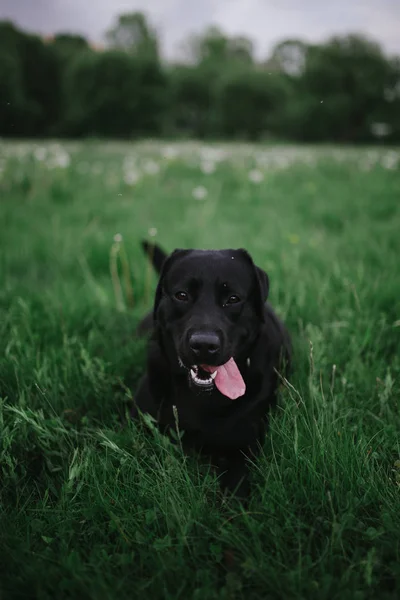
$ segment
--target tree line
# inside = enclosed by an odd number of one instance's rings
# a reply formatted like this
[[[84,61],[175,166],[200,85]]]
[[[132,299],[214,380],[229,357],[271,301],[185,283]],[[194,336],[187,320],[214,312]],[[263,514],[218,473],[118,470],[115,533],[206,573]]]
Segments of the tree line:
[[[387,56],[378,44],[361,35],[335,37],[317,45],[294,39],[280,42],[264,61],[255,61],[252,41],[245,37],[229,37],[215,27],[210,27],[201,35],[190,38],[185,46],[185,62],[170,64],[161,59],[157,34],[141,12],[121,16],[107,34],[107,47],[99,49],[92,46],[81,35],[59,34],[49,39],[26,33],[10,22],[0,22],[0,135],[12,137],[81,137],[90,136],[128,138],[156,136],[253,140],[269,138],[311,142],[363,143],[379,139],[397,143],[400,139],[400,57]]]

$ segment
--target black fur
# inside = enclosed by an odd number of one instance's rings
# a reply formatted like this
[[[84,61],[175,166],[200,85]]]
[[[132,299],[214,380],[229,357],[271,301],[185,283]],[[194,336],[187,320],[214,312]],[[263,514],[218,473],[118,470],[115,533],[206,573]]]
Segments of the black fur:
[[[291,351],[290,338],[284,326],[266,301],[269,289],[268,275],[255,265],[249,254],[243,249],[210,251],[198,250],[176,250],[168,256],[157,246],[144,242],[142,245],[160,275],[156,292],[153,312],[146,316],[139,327],[139,332],[143,334],[151,331],[146,372],[141,381],[135,399],[134,417],[138,410],[151,414],[165,433],[175,428],[174,405],[177,411],[180,427],[184,432],[182,442],[185,449],[196,449],[209,457],[221,476],[221,487],[242,497],[250,493],[247,472],[247,457],[256,457],[265,436],[269,408],[275,404],[279,379],[275,370],[281,371],[289,366]],[[214,386],[206,391],[190,384],[189,368],[195,364],[222,365],[231,357],[234,359],[246,384],[246,394],[234,400],[227,398]],[[192,341],[201,338],[218,340],[212,347],[204,344],[195,349]],[[182,301],[180,292],[185,292],[189,299]]]

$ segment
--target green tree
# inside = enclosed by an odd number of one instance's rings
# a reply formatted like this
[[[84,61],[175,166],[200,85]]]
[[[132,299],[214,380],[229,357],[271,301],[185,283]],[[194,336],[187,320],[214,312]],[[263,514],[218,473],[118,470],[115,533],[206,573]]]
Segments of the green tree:
[[[384,91],[385,105],[381,107],[381,111],[377,116],[379,121],[387,126],[387,139],[394,142],[400,140],[400,57],[394,57],[389,62],[389,74],[387,83]]]
[[[251,41],[242,36],[228,37],[218,27],[209,27],[203,34],[190,37],[186,42],[186,56],[192,64],[176,67],[170,71],[171,95],[171,120],[174,128],[181,132],[190,132],[197,137],[203,137],[220,135],[222,129],[219,97],[223,83],[226,78],[238,73],[247,73],[253,66],[253,46]]]
[[[89,49],[88,43],[86,39],[80,35],[76,35],[65,33],[60,33],[55,36],[52,43],[54,48],[58,54],[60,58],[66,62],[72,59],[76,54],[80,53]]]
[[[37,136],[52,134],[55,132],[60,116],[61,92],[61,68],[56,54],[51,44],[44,43],[38,36],[30,35],[23,35],[20,45],[20,56],[22,67],[25,94],[28,100],[28,119],[26,125],[25,134]]]
[[[144,57],[148,59],[157,59],[159,56],[157,33],[149,24],[145,15],[140,12],[133,12],[120,15],[116,24],[107,32],[106,37],[111,48],[122,50],[134,55]]]
[[[19,38],[19,33],[11,22],[5,21],[0,23],[0,135],[18,135],[19,119],[22,114],[25,102],[21,65],[18,46]]]
[[[186,55],[192,63],[206,67],[217,69],[224,65],[243,65],[247,66],[253,63],[253,43],[247,38],[243,36],[230,37],[224,34],[218,27],[213,26],[206,29],[203,34],[191,36],[185,43]]]
[[[169,71],[170,94],[169,113],[169,128],[172,133],[178,133],[202,138],[215,132],[216,126],[215,122],[216,94],[214,80],[210,78],[208,70],[202,67],[185,65],[175,67]]]
[[[59,62],[52,46],[43,42],[38,36],[27,34],[19,30],[11,22],[1,22],[0,27],[0,56],[2,76],[3,80],[12,63],[14,72],[7,76],[8,82],[3,82],[2,86],[6,95],[11,96],[11,100],[6,100],[6,106],[14,106],[15,110],[11,115],[8,109],[3,119],[15,121],[12,133],[16,135],[34,136],[52,134],[56,128],[60,113],[60,105],[61,87]]]
[[[306,63],[308,47],[305,43],[297,39],[290,39],[278,43],[273,49],[271,56],[266,63],[266,69],[273,71],[279,71],[290,76],[300,76],[304,71]]]
[[[303,136],[309,140],[363,141],[371,138],[371,125],[386,108],[385,92],[390,76],[390,64],[378,45],[361,36],[350,35],[350,36],[332,38],[328,43],[310,48],[308,52],[304,71],[300,78],[298,91],[300,103],[302,107],[296,117]]]
[[[16,57],[11,54],[6,53],[4,50],[0,50],[0,135],[16,135],[19,131],[19,119],[23,113],[25,101],[23,91],[20,65]]]
[[[276,133],[279,120],[279,113],[284,105],[287,93],[284,80],[279,74],[269,74],[260,70],[249,70],[245,72],[234,73],[223,81],[219,95],[219,126],[224,137],[237,137],[255,140],[269,133]]]
[[[128,137],[136,135],[160,134],[164,117],[166,80],[158,62],[131,56],[125,52],[111,50],[103,53],[86,52],[80,55],[72,62],[66,75],[67,110],[64,127],[65,132],[71,135],[96,135],[118,137]]]

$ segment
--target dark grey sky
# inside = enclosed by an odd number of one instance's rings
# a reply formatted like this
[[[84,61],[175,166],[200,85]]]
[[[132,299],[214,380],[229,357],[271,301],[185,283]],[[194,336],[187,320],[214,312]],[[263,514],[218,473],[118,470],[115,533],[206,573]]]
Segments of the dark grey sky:
[[[0,0],[0,19],[10,18],[21,27],[44,34],[50,34],[60,31],[79,32],[95,42],[101,42],[106,31],[121,12],[143,10],[157,29],[161,38],[164,55],[171,58],[179,55],[182,41],[192,33],[198,32],[208,25],[216,24],[229,34],[244,34],[255,40],[257,56],[264,58],[275,42],[290,37],[298,37],[308,41],[322,41],[331,35],[351,32],[366,33],[381,43],[387,52],[400,54],[400,0],[337,0],[328,4],[322,0]]]

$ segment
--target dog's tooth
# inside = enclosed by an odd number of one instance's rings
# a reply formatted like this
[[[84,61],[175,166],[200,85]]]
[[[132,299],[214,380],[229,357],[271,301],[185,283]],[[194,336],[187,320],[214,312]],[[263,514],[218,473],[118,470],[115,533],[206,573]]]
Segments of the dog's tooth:
[[[214,380],[217,374],[217,371],[214,371],[214,372],[210,374],[211,379]]]
[[[200,378],[196,376],[194,379],[193,379],[195,383],[201,387],[205,387],[211,385],[213,380],[210,378],[207,379],[207,380]]]
[[[248,367],[250,367],[250,358],[247,358],[246,362]]]
[[[192,377],[192,378],[196,380],[197,378],[197,370],[196,370],[192,368],[190,369],[190,373]]]

